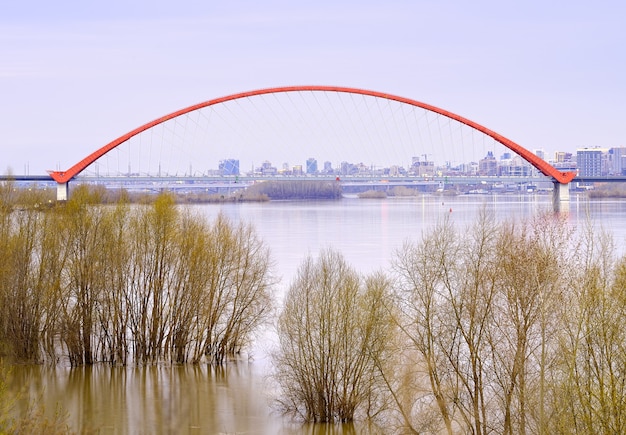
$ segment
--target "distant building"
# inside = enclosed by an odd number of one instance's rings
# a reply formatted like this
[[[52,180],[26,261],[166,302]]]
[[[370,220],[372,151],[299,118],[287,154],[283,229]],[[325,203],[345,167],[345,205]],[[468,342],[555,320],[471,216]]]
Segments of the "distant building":
[[[478,171],[479,175],[486,176],[493,176],[497,175],[498,167],[496,158],[493,156],[493,152],[489,151],[486,157],[480,160],[478,166]]]
[[[280,169],[277,171],[278,175],[289,176],[287,175],[292,175],[292,170],[290,167],[288,162],[283,162],[281,169]]]
[[[309,158],[306,162],[306,174],[316,174],[318,173],[318,169],[317,160],[313,158]]]
[[[235,159],[226,159],[220,161],[218,167],[220,175],[229,176],[237,176],[240,174],[239,167],[239,160]]]
[[[434,176],[435,172],[435,168],[434,161],[429,161],[426,159],[426,155],[424,155],[425,160],[421,162],[419,157],[413,157],[411,167],[409,170],[410,175],[423,176]]]
[[[577,167],[576,160],[572,153],[568,152],[560,151],[555,152],[553,161],[548,162],[553,166],[560,171],[565,172],[577,172],[578,168]]]
[[[397,165],[393,165],[389,167],[388,175],[394,177],[392,176],[397,176],[401,175],[401,167],[400,167]]]
[[[345,175],[344,176],[352,174],[354,169],[354,165],[343,160],[340,164],[340,171],[341,175]]]
[[[323,172],[327,174],[329,174],[333,173],[332,163],[329,161],[325,161],[324,163],[324,167]]]
[[[606,160],[606,150],[598,148],[582,148],[577,150],[577,166],[580,177],[599,177],[607,174],[603,174]]]
[[[272,176],[277,175],[278,171],[276,167],[272,166],[271,162],[267,161],[264,161],[261,166],[261,167],[256,170],[256,172],[262,174],[260,175],[268,176]]]
[[[554,163],[559,163],[572,162],[572,153],[561,151],[557,151],[556,153],[555,151]]]
[[[618,147],[609,149],[610,171],[610,175],[615,175],[619,176],[622,175],[626,175],[626,147]]]
[[[525,177],[533,176],[535,174],[533,172],[534,168],[523,159],[519,156],[515,156],[506,160],[501,161],[499,166],[498,175],[504,176]]]

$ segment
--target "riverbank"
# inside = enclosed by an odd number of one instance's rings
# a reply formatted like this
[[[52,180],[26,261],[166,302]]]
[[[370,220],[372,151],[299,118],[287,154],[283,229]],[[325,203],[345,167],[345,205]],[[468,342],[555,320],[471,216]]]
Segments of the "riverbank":
[[[614,198],[626,198],[626,183],[595,183],[594,188],[587,191],[587,196],[591,199]]]

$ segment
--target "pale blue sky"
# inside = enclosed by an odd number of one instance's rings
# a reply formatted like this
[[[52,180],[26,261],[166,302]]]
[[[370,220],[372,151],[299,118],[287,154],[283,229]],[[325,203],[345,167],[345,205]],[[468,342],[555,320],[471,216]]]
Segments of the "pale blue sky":
[[[404,96],[449,110],[480,123],[530,149],[574,151],[583,146],[626,146],[626,4],[622,1],[461,1],[455,0],[317,1],[153,1],[111,0],[107,2],[24,0],[0,5],[0,172],[43,174],[46,169],[66,169],[97,148],[140,125],[174,110],[229,94],[266,87],[313,84],[357,87]]]

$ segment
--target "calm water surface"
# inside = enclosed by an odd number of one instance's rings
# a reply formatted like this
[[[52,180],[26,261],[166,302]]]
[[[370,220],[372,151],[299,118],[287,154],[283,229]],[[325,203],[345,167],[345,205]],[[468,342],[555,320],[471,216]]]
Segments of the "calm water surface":
[[[273,388],[267,378],[271,368],[267,354],[271,351],[273,332],[262,331],[247,360],[221,368],[201,366],[153,366],[141,368],[114,368],[100,366],[72,369],[65,367],[15,367],[15,383],[34,400],[41,401],[50,413],[60,404],[69,416],[68,421],[74,431],[117,434],[188,433],[259,433],[263,434],[334,433],[360,433],[362,428],[346,427],[339,431],[323,427],[301,426],[273,411],[271,395]],[[277,288],[277,300],[281,300],[285,290],[303,259],[329,247],[340,251],[351,265],[363,273],[389,268],[391,258],[407,239],[418,240],[423,232],[448,216],[458,225],[463,227],[473,222],[483,208],[503,219],[531,216],[551,210],[551,198],[547,196],[468,196],[459,197],[425,197],[405,199],[361,200],[354,198],[324,202],[279,202],[196,206],[197,211],[212,219],[220,212],[236,222],[242,221],[252,223],[260,236],[270,248],[281,281]],[[626,201],[590,201],[573,196],[566,214],[569,223],[574,226],[583,225],[590,217],[595,225],[612,232],[620,252],[624,252],[626,237]]]

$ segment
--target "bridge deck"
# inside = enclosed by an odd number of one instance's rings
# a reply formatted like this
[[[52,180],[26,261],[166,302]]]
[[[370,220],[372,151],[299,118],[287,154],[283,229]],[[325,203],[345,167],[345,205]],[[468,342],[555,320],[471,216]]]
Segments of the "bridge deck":
[[[200,176],[196,177],[180,176],[125,176],[105,177],[79,176],[73,179],[74,182],[102,183],[132,183],[136,182],[143,183],[182,183],[197,184],[201,183],[248,184],[259,181],[336,181],[337,175],[320,175],[318,176]],[[526,177],[502,176],[436,176],[428,177],[406,176],[383,177],[379,176],[340,176],[339,180],[342,184],[351,183],[383,183],[396,184],[419,183],[466,183],[470,184],[483,182],[488,183],[528,183],[553,182],[551,178],[546,176]],[[39,182],[55,182],[50,175],[0,175],[0,181]],[[614,182],[626,182],[626,176],[584,177],[577,176],[571,181],[581,183]]]

